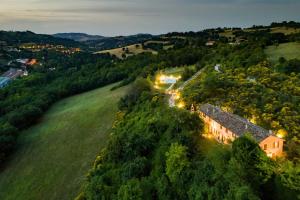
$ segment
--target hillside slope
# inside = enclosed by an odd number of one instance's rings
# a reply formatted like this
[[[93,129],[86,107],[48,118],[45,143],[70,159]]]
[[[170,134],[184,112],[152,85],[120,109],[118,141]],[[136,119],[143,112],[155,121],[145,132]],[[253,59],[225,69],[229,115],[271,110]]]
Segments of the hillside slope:
[[[37,34],[33,32],[29,31],[19,31],[15,32],[11,31],[1,31],[0,29],[0,41],[5,42],[9,45],[17,46],[23,43],[30,43],[43,44],[62,45],[68,47],[84,47],[85,45],[81,43],[77,42],[73,40],[61,38],[54,37],[51,35],[41,34]]]
[[[121,96],[125,94],[126,88],[121,88],[111,92],[110,89],[113,85],[111,85],[63,100],[54,105],[44,117],[39,124],[22,133],[19,141],[20,147],[6,167],[4,171],[0,174],[0,199],[13,200],[58,199],[71,199],[75,197],[84,178],[91,166],[96,156],[105,144],[117,110],[117,102]]]
[[[90,35],[83,33],[57,33],[52,36],[59,38],[69,39],[80,42],[83,42],[91,40],[99,40],[105,38],[105,37],[97,35]]]
[[[300,59],[300,43],[298,42],[288,42],[290,43],[285,43],[277,45],[268,46],[265,51],[265,52],[269,58],[269,59],[272,63],[276,63],[280,57],[284,57],[286,59]]]
[[[106,50],[95,52],[95,54],[99,54],[108,53],[117,57],[120,59],[135,55],[143,53],[147,53],[157,54],[157,52],[153,50],[149,49],[144,49],[142,46],[142,44],[134,44],[132,45],[126,46],[122,48],[118,48]]]
[[[136,34],[138,35],[123,36],[113,37],[109,37],[98,40],[90,40],[83,43],[87,45],[90,47],[95,49],[96,50],[104,50],[117,48],[135,44],[140,43],[153,39],[155,36],[148,34]]]

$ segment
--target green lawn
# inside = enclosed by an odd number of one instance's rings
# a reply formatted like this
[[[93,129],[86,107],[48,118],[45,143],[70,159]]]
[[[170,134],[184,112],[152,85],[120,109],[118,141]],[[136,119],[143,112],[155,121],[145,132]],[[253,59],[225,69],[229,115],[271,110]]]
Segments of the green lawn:
[[[280,57],[283,57],[289,60],[289,59],[293,59],[296,58],[300,59],[300,43],[294,42],[290,42],[292,43],[287,43],[281,44],[278,46],[269,46],[266,48],[265,53],[268,55],[269,59],[272,63],[276,63]]]
[[[33,200],[54,199],[59,200],[68,199],[72,199],[76,196],[80,189],[80,185],[85,178],[86,174],[91,167],[96,156],[105,145],[117,110],[117,102],[121,96],[125,94],[126,88],[120,88],[111,92],[110,88],[114,85],[110,85],[93,91],[71,97],[61,101],[54,105],[46,114],[39,124],[22,133],[19,140],[20,144],[18,150],[12,158],[3,172],[0,173],[0,200]]]

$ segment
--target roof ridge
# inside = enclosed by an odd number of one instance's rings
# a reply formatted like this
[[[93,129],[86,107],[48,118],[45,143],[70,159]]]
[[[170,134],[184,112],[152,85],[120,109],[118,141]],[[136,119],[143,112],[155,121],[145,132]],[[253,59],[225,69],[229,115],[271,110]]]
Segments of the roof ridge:
[[[249,121],[249,120],[238,115],[228,112],[224,111],[224,110],[217,106],[212,105],[208,103],[201,105],[199,110],[206,114],[215,121],[227,128],[234,130],[235,134],[242,135],[248,131],[250,133],[258,140],[259,140],[263,139],[272,134],[266,129]]]

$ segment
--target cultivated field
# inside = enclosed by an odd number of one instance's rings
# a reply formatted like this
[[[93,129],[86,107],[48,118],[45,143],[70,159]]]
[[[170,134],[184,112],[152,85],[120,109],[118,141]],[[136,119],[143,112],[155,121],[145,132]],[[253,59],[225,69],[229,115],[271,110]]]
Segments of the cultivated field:
[[[135,45],[131,45],[124,47],[118,48],[96,52],[97,54],[100,53],[108,53],[117,57],[121,59],[123,58],[123,54],[127,56],[126,57],[139,54],[145,52],[149,52],[154,54],[158,53],[156,51],[148,49],[143,49],[141,44],[133,44]],[[126,50],[127,49],[129,50]]]
[[[281,44],[277,46],[275,45],[267,47],[265,51],[268,56],[270,61],[274,63],[277,62],[280,57],[283,57],[287,59],[292,59],[296,58],[300,59],[300,43],[292,42],[291,43],[287,43]]]
[[[272,28],[271,31],[273,33],[284,33],[286,35],[297,33],[300,33],[300,29],[298,28],[282,27],[274,27],[276,28]]]
[[[6,167],[0,174],[0,200],[40,200],[44,199],[51,200],[65,200],[74,199],[78,192],[82,183],[96,156],[105,145],[117,110],[117,102],[120,97],[124,95],[126,88],[121,88],[114,91],[109,91],[112,85],[68,98],[57,103],[46,114],[39,124],[22,133],[19,141],[20,147]]]

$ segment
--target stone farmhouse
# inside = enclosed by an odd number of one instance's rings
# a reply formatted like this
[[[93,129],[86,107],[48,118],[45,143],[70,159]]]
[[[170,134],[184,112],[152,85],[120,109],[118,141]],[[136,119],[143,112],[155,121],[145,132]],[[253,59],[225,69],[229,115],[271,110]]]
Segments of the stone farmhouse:
[[[264,152],[270,157],[277,157],[282,155],[283,151],[283,144],[284,140],[278,137],[271,131],[269,131],[248,121],[248,120],[236,115],[224,111],[220,108],[209,104],[205,104],[200,107],[198,111],[200,116],[203,120],[210,136],[212,136],[218,141],[226,144],[243,135],[249,132],[257,142]]]

